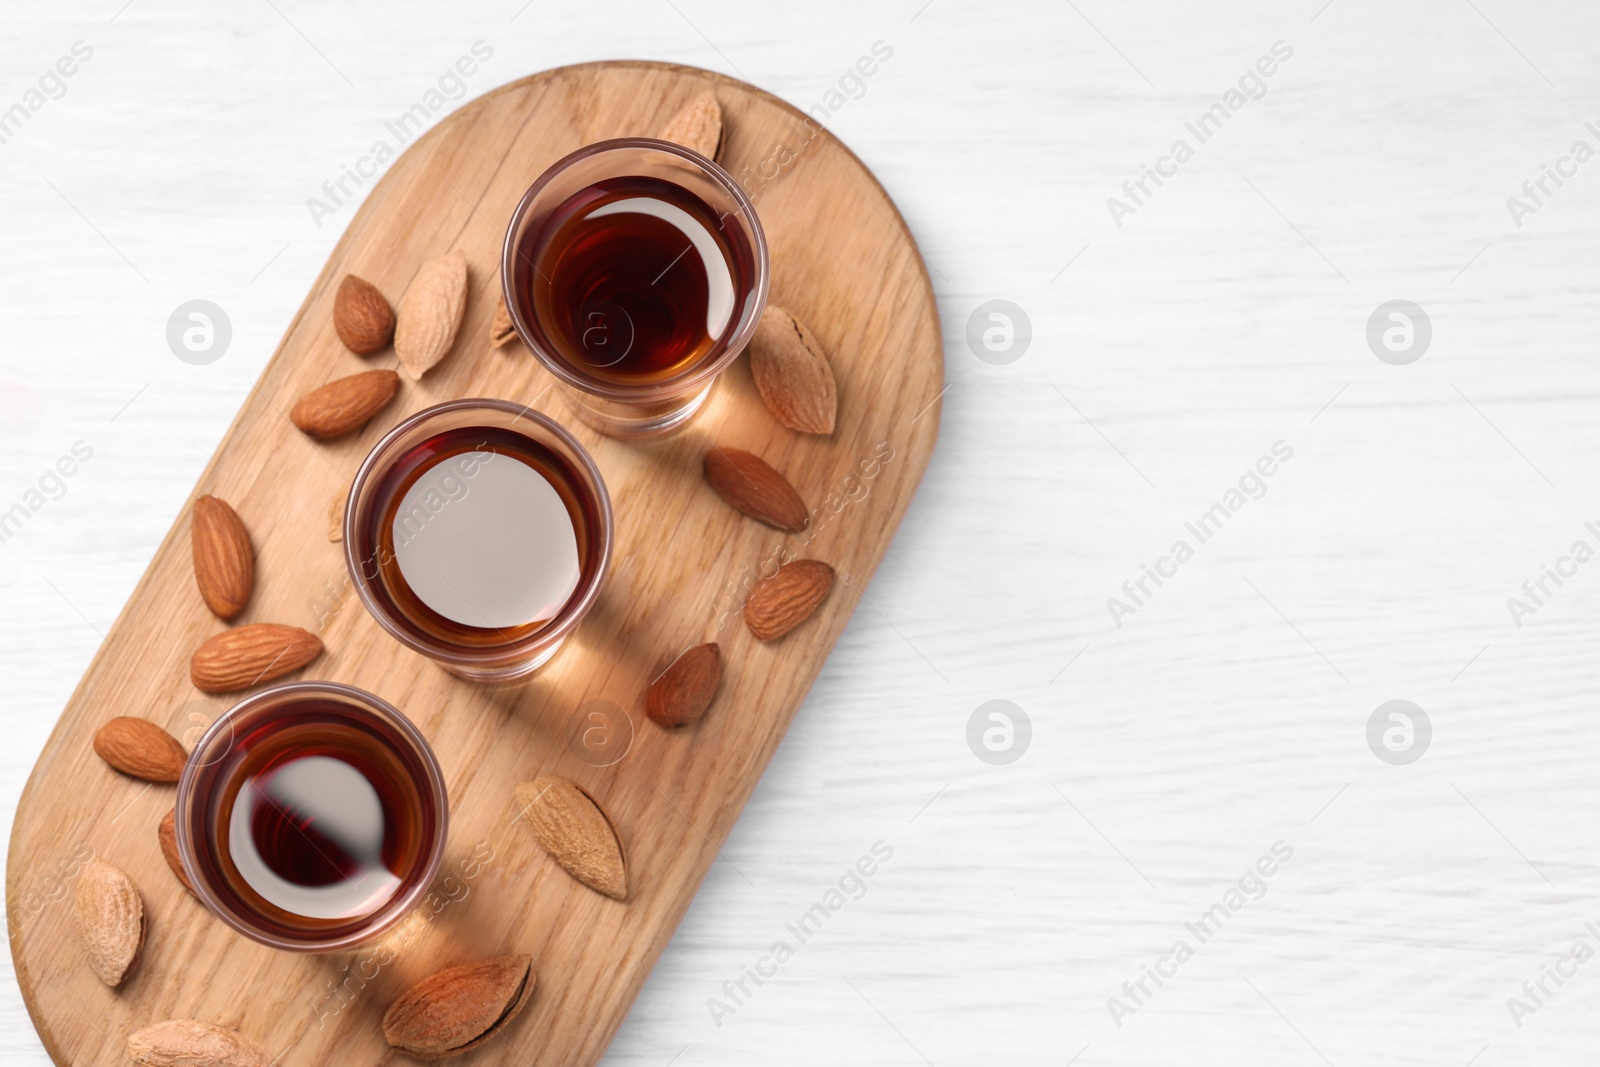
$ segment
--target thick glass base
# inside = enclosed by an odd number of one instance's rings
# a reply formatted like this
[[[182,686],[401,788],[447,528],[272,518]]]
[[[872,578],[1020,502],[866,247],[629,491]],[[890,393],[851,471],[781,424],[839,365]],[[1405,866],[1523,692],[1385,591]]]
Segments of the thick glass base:
[[[664,436],[679,430],[701,409],[716,384],[714,380],[699,392],[667,401],[643,405],[632,405],[610,401],[569,388],[568,393],[578,417],[582,422],[604,434],[615,438],[634,439]]]
[[[441,667],[452,674],[470,681],[489,684],[501,684],[521,681],[532,675],[548,662],[559,650],[563,642],[558,642],[552,646],[542,650],[530,660],[501,667],[478,668],[449,663],[440,662]]]

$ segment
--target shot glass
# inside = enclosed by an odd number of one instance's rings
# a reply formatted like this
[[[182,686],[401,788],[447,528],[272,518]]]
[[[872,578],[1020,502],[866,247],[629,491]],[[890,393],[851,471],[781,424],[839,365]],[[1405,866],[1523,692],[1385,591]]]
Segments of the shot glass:
[[[769,264],[765,237],[753,207],[736,181],[715,163],[680,145],[649,138],[624,138],[595,143],[566,156],[534,181],[513,214],[504,243],[502,278],[506,306],[518,334],[538,360],[568,389],[584,422],[613,437],[652,436],[676,429],[700,408],[719,374],[749,342],[768,298]]]
[[[344,544],[349,575],[369,613],[396,639],[461,677],[486,683],[522,679],[546,663],[594,604],[611,558],[614,528],[610,500],[599,471],[583,446],[555,421],[520,404],[494,399],[464,399],[429,407],[399,424],[375,445],[355,476],[344,516]]]
[[[190,754],[178,784],[175,828],[179,857],[198,898],[220,920],[248,938],[276,948],[301,952],[338,951],[377,938],[403,919],[427,893],[438,871],[448,830],[448,800],[440,768],[425,739],[397,709],[368,692],[332,682],[300,682],[271,687],[243,700],[211,725]]]

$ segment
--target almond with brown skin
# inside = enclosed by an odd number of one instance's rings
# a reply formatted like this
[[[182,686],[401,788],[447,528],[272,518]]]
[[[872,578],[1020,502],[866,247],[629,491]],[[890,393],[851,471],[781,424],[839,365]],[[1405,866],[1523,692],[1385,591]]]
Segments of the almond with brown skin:
[[[352,274],[344,277],[335,295],[333,319],[337,334],[346,347],[358,355],[368,355],[379,351],[390,343],[395,329],[395,315],[389,303],[374,285]]]
[[[468,273],[464,253],[458,249],[428,263],[419,271],[400,301],[394,338],[395,351],[408,377],[418,380],[450,352],[464,316],[468,291]]]
[[[206,640],[191,657],[191,680],[198,689],[213,693],[232,692],[277,679],[304,666],[321,654],[324,646],[316,636],[299,628],[279,624],[257,623],[225,631]]]
[[[75,916],[77,930],[92,970],[108,987],[119,987],[138,965],[145,939],[146,923],[142,900],[136,886],[126,872],[96,857],[83,866],[75,892]]]
[[[802,559],[783,564],[774,574],[757,581],[744,606],[744,619],[751,633],[760,640],[769,641],[783,637],[810,617],[830,593],[835,581],[835,572],[831,566],[816,560]]]
[[[831,366],[819,342],[799,320],[784,308],[769,304],[763,312],[750,345],[750,366],[755,385],[767,407],[782,425],[797,431],[823,435],[831,434],[835,428],[837,413],[837,387]]]
[[[602,894],[621,900],[627,896],[625,859],[621,843],[609,819],[590,795],[570,780],[551,774],[519,785],[514,791],[520,817],[526,820],[538,842],[552,858],[579,881]]]
[[[383,1016],[382,1027],[388,1044],[422,1060],[439,1060],[462,1054],[487,1042],[517,1016],[530,998],[536,983],[529,955],[513,955],[453,967],[436,973],[411,987],[392,1003]]]
[[[707,482],[727,503],[745,514],[777,529],[792,532],[804,531],[809,512],[804,501],[784,476],[756,455],[741,450],[714,446],[704,456],[703,471]]]
[[[723,131],[723,119],[721,109],[713,93],[708,90],[699,94],[673,118],[661,132],[660,139],[674,142],[690,149],[709,159],[714,159],[721,142]]]
[[[220,498],[204,494],[195,501],[191,525],[192,556],[196,582],[202,598],[213,613],[225,620],[232,619],[243,609],[249,598],[254,583],[254,554],[248,532],[234,509]]]
[[[108,721],[97,731],[93,741],[93,749],[105,762],[122,773],[148,781],[169,783],[178,781],[188,755],[178,740],[155,722],[135,717],[117,717]]]
[[[144,1067],[271,1067],[273,1061],[260,1045],[235,1030],[190,1019],[176,1019],[155,1024],[134,1032],[127,1039],[128,1052],[134,1061]]]
[[[649,685],[646,696],[646,709],[649,717],[663,727],[674,728],[695,723],[703,716],[716,694],[722,676],[722,661],[719,644],[713,642],[692,647],[684,652]]]
[[[167,864],[184,887],[192,896],[195,892],[193,886],[182,864],[176,840],[175,809],[169,811],[160,822],[158,829],[158,838],[161,852]]]
[[[290,417],[296,426],[310,436],[320,439],[334,438],[362,427],[395,396],[400,384],[399,376],[393,370],[373,370],[332,381],[306,394],[291,410]]]
[[[517,334],[509,312],[502,292],[498,297],[496,311],[491,325],[490,336],[490,346],[497,349],[505,346],[517,338]]]

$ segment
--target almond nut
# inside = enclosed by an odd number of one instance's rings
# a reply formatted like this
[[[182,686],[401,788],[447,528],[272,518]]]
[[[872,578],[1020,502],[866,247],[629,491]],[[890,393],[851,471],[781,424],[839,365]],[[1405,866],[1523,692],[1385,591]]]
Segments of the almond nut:
[[[703,471],[707,482],[730,505],[747,515],[775,528],[790,532],[799,532],[805,529],[809,511],[802,498],[784,476],[756,455],[741,450],[714,446],[704,456]]]
[[[722,662],[719,645],[714,642],[692,647],[684,652],[649,685],[646,696],[647,715],[660,726],[672,728],[695,723],[702,717],[716,694],[722,676]]]
[[[82,870],[75,892],[75,915],[77,930],[93,971],[108,987],[118,987],[137,966],[144,942],[146,925],[143,903],[136,886],[126,872],[96,857],[90,860]]]
[[[196,582],[202,598],[213,613],[225,620],[232,619],[242,610],[249,598],[254,583],[254,553],[247,530],[234,509],[220,498],[204,494],[195,501],[191,525],[192,554]]]
[[[311,437],[322,439],[333,438],[360,428],[393,399],[399,387],[399,377],[393,370],[373,370],[332,381],[304,395],[290,412],[290,417],[296,426]]]
[[[497,349],[505,346],[517,338],[516,331],[508,310],[503,292],[498,296],[496,310],[490,329],[490,346]]]
[[[273,680],[305,666],[320,655],[324,646],[316,636],[299,628],[279,624],[257,623],[225,631],[207,639],[191,657],[191,678],[196,688],[213,693],[232,692]]]
[[[554,860],[582,883],[603,894],[622,901],[627,895],[625,860],[622,847],[614,828],[604,812],[588,793],[568,779],[551,775],[517,785],[515,792],[520,817],[526,819],[537,841]]]
[[[261,1046],[234,1030],[189,1019],[176,1019],[148,1026],[131,1034],[127,1040],[128,1053],[136,1063],[149,1067],[270,1067],[273,1062]]]
[[[783,564],[774,574],[757,581],[744,606],[744,619],[751,633],[760,640],[768,641],[783,637],[810,617],[829,594],[834,584],[835,572],[831,566],[816,560],[802,559]]]
[[[176,840],[175,809],[169,811],[160,822],[158,829],[158,840],[163,857],[171,870],[190,894],[195,894],[193,886],[182,864]]]
[[[451,350],[464,315],[468,291],[468,274],[464,253],[458,249],[425,264],[400,300],[394,337],[396,354],[409,377],[417,381]]]
[[[336,332],[347,348],[359,355],[368,355],[379,351],[390,343],[395,329],[395,315],[388,302],[374,285],[354,275],[345,275],[335,295],[333,319]]]
[[[178,781],[188,755],[178,740],[155,722],[136,717],[117,717],[108,721],[96,732],[93,742],[94,751],[113,768],[125,774],[148,781],[169,783]]]
[[[709,159],[714,159],[722,139],[723,121],[721,109],[714,94],[708,90],[699,94],[672,119],[661,132],[660,139],[670,141],[688,148]]]
[[[533,992],[536,982],[529,955],[513,955],[457,966],[435,973],[408,989],[387,1008],[381,1023],[388,1044],[422,1060],[438,1060],[464,1053],[488,1041],[520,1013]]]
[[[837,387],[831,367],[819,342],[801,322],[785,309],[769,304],[763,312],[750,345],[750,363],[753,380],[763,400],[776,419],[786,427],[801,432],[825,435],[833,433],[837,415]]]

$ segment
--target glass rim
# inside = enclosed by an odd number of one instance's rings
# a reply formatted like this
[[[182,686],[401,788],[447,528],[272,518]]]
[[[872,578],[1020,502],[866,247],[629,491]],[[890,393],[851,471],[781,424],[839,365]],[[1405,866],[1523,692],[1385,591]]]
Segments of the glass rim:
[[[346,501],[343,523],[343,544],[347,570],[369,615],[397,641],[431,659],[471,670],[526,662],[560,642],[578,625],[595,603],[609,567],[614,543],[614,516],[607,486],[590,453],[563,425],[528,405],[495,398],[463,398],[430,406],[407,417],[385,434],[369,451],[353,480]],[[361,560],[355,519],[356,506],[385,452],[392,444],[426,422],[456,411],[487,410],[529,418],[570,450],[594,494],[599,520],[599,559],[593,569],[593,577],[570,598],[547,626],[515,642],[475,649],[446,644],[417,635],[401,625],[373,593]]]
[[[699,169],[729,195],[748,222],[756,271],[752,291],[755,308],[765,307],[770,287],[770,261],[766,238],[756,208],[733,176],[713,160],[675,142],[649,137],[631,136],[602,140],[577,149],[550,165],[528,188],[511,215],[503,245],[501,265],[502,299],[517,335],[543,367],[572,388],[613,401],[638,402],[675,397],[694,390],[713,379],[744,351],[755,331],[761,315],[751,315],[741,328],[726,340],[721,351],[661,381],[645,383],[618,383],[576,373],[534,341],[512,289],[520,227],[537,197],[561,173],[584,160],[613,151],[652,149],[676,156]]]
[[[337,951],[374,941],[403,921],[431,889],[442,863],[449,830],[449,803],[443,773],[431,746],[413,722],[395,706],[372,693],[350,685],[328,681],[299,681],[269,686],[237,702],[210,725],[192,749],[177,784],[174,827],[179,860],[197,897],[208,912],[232,929],[255,942],[288,952],[317,953]],[[381,716],[405,738],[423,764],[437,815],[437,829],[420,877],[412,887],[373,912],[371,925],[336,937],[289,938],[262,930],[222,903],[199,872],[194,841],[188,831],[199,771],[215,759],[202,757],[225,728],[231,733],[237,721],[263,704],[301,695],[334,696],[367,714]]]

